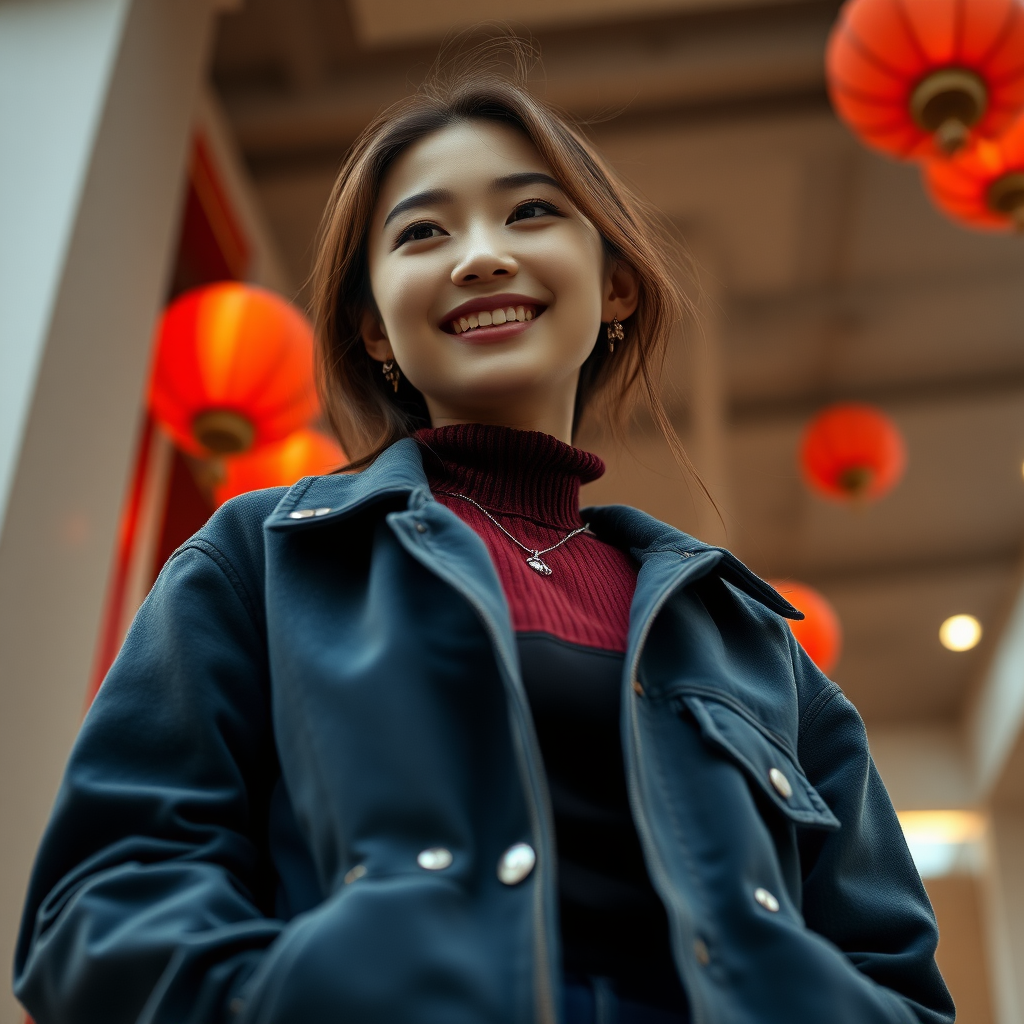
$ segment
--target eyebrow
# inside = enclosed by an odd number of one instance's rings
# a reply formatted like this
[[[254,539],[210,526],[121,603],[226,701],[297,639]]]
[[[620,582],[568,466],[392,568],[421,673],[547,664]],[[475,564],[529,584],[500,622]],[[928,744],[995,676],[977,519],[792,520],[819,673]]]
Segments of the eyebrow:
[[[510,190],[532,184],[545,184],[561,190],[561,186],[552,176],[542,172],[520,172],[496,178],[491,186],[491,191],[497,192]]]
[[[433,205],[452,204],[455,200],[454,193],[447,189],[432,189],[417,193],[397,203],[388,214],[383,225],[385,228],[393,220],[406,211]],[[561,190],[560,184],[551,176],[542,172],[519,172],[499,177],[493,181],[490,188],[491,192],[502,192],[533,184],[545,184]]]
[[[435,205],[449,204],[454,203],[455,199],[454,193],[446,189],[433,189],[417,193],[397,203],[388,214],[383,226],[386,227],[395,218],[406,211],[412,209]]]

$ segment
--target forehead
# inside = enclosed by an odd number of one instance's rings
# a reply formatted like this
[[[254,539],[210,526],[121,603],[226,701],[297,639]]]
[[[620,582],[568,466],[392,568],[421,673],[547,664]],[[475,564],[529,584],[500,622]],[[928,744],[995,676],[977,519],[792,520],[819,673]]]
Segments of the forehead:
[[[378,203],[378,213],[411,194],[426,190],[444,188],[457,194],[484,187],[496,178],[520,171],[551,172],[531,141],[518,131],[506,125],[480,120],[472,120],[458,123],[431,133],[410,146],[398,157],[383,180]]]

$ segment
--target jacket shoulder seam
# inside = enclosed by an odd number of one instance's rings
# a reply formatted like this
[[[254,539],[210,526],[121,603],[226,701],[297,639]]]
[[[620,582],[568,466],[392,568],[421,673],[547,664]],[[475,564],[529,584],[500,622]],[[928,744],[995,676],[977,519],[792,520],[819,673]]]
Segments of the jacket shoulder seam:
[[[194,537],[179,547],[172,555],[172,559],[190,549],[203,553],[215,563],[224,575],[241,601],[258,633],[262,631],[257,605],[241,577],[227,556],[217,547],[203,538]]]
[[[814,698],[805,710],[800,720],[799,729],[801,734],[805,729],[809,729],[831,701],[842,694],[841,688],[835,683],[830,681],[828,686],[822,689]]]

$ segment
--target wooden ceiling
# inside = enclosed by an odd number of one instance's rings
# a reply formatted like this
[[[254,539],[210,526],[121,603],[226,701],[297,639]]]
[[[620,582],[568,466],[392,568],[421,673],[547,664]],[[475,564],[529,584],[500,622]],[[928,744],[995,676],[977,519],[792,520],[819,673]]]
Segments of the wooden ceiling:
[[[453,0],[252,0],[221,19],[213,67],[214,84],[246,162],[260,206],[300,299],[318,220],[339,161],[367,118],[416,85],[431,64],[444,33],[473,17],[499,17],[535,37],[545,58],[535,82],[540,94],[585,119],[598,146],[693,244],[706,294],[704,334],[690,326],[669,362],[665,384],[674,419],[723,508],[728,544],[761,575],[809,581],[833,600],[846,629],[846,648],[835,676],[873,727],[960,720],[1018,587],[1024,520],[1024,289],[1024,241],[962,230],[930,208],[914,167],[894,164],[861,148],[831,114],[824,88],[822,50],[839,3],[735,0],[506,0],[500,5]],[[795,448],[803,423],[815,409],[840,397],[874,401],[893,416],[909,443],[909,472],[890,497],[861,511],[833,506],[807,494],[796,469]],[[589,500],[629,502],[700,535],[717,535],[721,527],[672,464],[664,445],[640,424],[624,449],[596,436],[586,438],[610,461],[607,477],[590,487]],[[693,432],[709,350],[719,362],[717,464]],[[974,613],[986,627],[983,642],[972,652],[954,655],[938,645],[938,624],[957,611]]]

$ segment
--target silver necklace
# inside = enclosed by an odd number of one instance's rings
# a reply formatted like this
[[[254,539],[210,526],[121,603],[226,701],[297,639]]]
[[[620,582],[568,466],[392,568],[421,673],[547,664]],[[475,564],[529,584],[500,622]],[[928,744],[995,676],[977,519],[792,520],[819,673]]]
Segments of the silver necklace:
[[[463,500],[473,505],[485,515],[507,537],[520,548],[527,553],[526,564],[543,576],[552,576],[552,568],[540,557],[560,547],[576,536],[587,531],[589,527],[588,523],[579,528],[573,530],[555,544],[544,549],[532,549],[523,544],[506,529],[500,523],[490,512],[474,499],[461,493],[440,491],[439,493]]]

